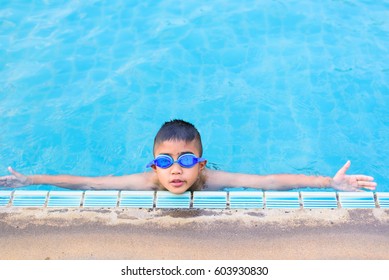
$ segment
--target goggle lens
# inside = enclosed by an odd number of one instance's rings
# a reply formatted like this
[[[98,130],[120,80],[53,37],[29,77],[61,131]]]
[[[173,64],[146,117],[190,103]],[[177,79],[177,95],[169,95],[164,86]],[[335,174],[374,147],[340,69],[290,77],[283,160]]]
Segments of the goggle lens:
[[[157,165],[159,167],[163,168],[167,168],[172,165],[172,162],[170,158],[166,157],[160,157],[155,159],[155,165]]]
[[[181,155],[175,162],[174,160],[171,156],[167,155],[161,155],[157,156],[154,160],[147,165],[147,167],[150,167],[154,165],[164,169],[168,168],[177,162],[181,167],[186,168],[190,168],[197,164],[198,162],[202,162],[206,160],[202,158],[198,158],[193,154],[183,154],[185,155]]]
[[[184,156],[180,157],[178,161],[181,166],[184,167],[191,167],[198,163],[197,162],[198,158],[193,155],[182,155]]]

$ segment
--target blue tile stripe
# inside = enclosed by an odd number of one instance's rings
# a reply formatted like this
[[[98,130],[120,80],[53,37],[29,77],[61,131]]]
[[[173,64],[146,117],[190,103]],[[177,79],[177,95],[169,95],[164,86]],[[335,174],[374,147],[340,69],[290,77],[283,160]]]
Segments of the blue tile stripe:
[[[293,209],[300,208],[300,202],[299,193],[297,192],[283,192],[273,191],[271,192],[265,192],[265,207],[271,209],[276,208],[276,209],[280,208]]]
[[[155,192],[153,191],[121,191],[120,196],[120,198],[119,207],[140,208],[153,208]]]
[[[190,208],[191,198],[191,194],[190,192],[186,192],[182,194],[179,195],[171,193],[167,191],[158,191],[156,197],[156,208]]]
[[[301,196],[302,200],[303,208],[316,209],[322,209],[327,208],[331,209],[338,208],[338,203],[337,199],[336,194],[335,192],[301,192]]]
[[[44,207],[47,199],[48,191],[26,191],[16,190],[13,195],[13,198],[12,205],[16,207]]]
[[[164,208],[200,208],[239,209],[268,209],[277,208],[294,209],[302,207],[307,209],[322,208],[358,208],[362,209],[371,208],[389,208],[389,192],[320,192],[256,191],[249,190],[245,191],[196,191],[192,193],[188,192],[178,195],[165,191],[48,191],[38,191],[17,190],[13,191],[0,191],[0,207],[97,207],[103,207]]]
[[[389,208],[389,192],[378,192],[376,193],[377,199],[377,201],[380,208]]]
[[[233,191],[229,192],[229,204],[230,208],[235,209],[243,208],[245,209],[260,208],[264,208],[264,201],[263,192],[261,191]]]
[[[0,191],[0,207],[3,207],[8,205],[11,199],[12,191]]]
[[[117,206],[119,191],[86,191],[85,193],[83,207],[115,207]]]
[[[80,207],[81,205],[82,200],[84,192],[82,191],[52,191],[49,193],[48,204],[47,202],[47,207]]]
[[[374,196],[375,195],[371,192],[339,192],[338,194],[339,198],[339,202],[342,208],[375,208],[376,206]]]
[[[227,192],[221,191],[196,191],[194,192],[193,193],[193,208],[226,208],[227,206]]]

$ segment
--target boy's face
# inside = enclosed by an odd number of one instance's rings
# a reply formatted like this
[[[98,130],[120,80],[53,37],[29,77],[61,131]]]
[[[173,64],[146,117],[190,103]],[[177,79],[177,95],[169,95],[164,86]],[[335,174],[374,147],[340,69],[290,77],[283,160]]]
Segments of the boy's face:
[[[189,168],[185,168],[181,167],[178,163],[174,163],[171,167],[165,169],[155,166],[152,167],[156,173],[159,181],[161,185],[169,191],[173,193],[178,194],[182,193],[186,191],[196,182],[199,177],[200,173],[205,167],[206,161],[197,163],[194,167]],[[196,157],[200,157],[198,147],[197,149],[195,140],[190,142],[172,140],[170,141],[165,141],[155,146],[154,150],[155,154],[155,157],[162,154],[170,155],[176,161],[180,155],[188,153],[193,153]]]

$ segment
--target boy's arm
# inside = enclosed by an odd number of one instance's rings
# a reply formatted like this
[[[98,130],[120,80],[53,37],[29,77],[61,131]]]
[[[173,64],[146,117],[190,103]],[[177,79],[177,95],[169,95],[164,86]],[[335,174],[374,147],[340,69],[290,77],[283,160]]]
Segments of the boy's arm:
[[[227,187],[243,187],[256,188],[266,190],[288,190],[296,188],[304,188],[308,187],[315,188],[332,188],[336,190],[349,191],[359,191],[364,188],[367,189],[374,190],[376,186],[376,182],[373,182],[374,178],[370,176],[360,175],[346,175],[346,172],[350,166],[350,161],[348,161],[336,174],[333,178],[322,176],[313,176],[289,174],[282,174],[266,175],[266,176],[225,172],[212,170],[206,170],[207,183],[206,184],[207,189],[212,190],[218,190]]]
[[[315,187],[320,188],[331,187],[331,177],[323,177],[289,174],[256,175],[252,174],[232,173],[220,171],[207,170],[207,176],[206,187],[210,190],[219,190],[226,187],[241,187],[256,188],[266,190],[288,190],[300,187]]]
[[[127,190],[150,190],[154,188],[154,174],[150,172],[121,176],[84,177],[80,176],[64,175],[35,175],[27,176],[17,172],[10,167],[8,169],[12,175],[0,177],[0,186],[6,186],[4,187],[14,188],[31,185],[52,185],[69,189],[86,190],[106,190],[110,189]]]

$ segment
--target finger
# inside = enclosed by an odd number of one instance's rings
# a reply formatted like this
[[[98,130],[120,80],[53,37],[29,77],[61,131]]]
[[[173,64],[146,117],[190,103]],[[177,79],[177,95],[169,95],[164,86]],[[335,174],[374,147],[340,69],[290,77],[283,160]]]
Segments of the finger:
[[[344,175],[349,168],[351,164],[352,163],[348,160],[344,166],[338,171],[336,175]]]
[[[376,188],[366,187],[360,187],[360,189],[358,190],[365,191],[374,191],[375,189]]]
[[[357,179],[355,180],[362,181],[374,181],[374,177],[365,175],[352,175]]]
[[[11,166],[9,166],[8,169],[8,171],[12,174],[15,172]]]
[[[11,187],[10,183],[14,178],[14,176],[4,176],[0,178],[0,185],[5,187],[7,188]]]
[[[377,185],[375,182],[361,181],[357,181],[358,186],[362,187],[367,188],[375,189]]]
[[[12,174],[17,177],[20,176],[22,176],[22,174],[17,172],[18,171],[15,171],[10,165],[8,168],[8,171]]]

